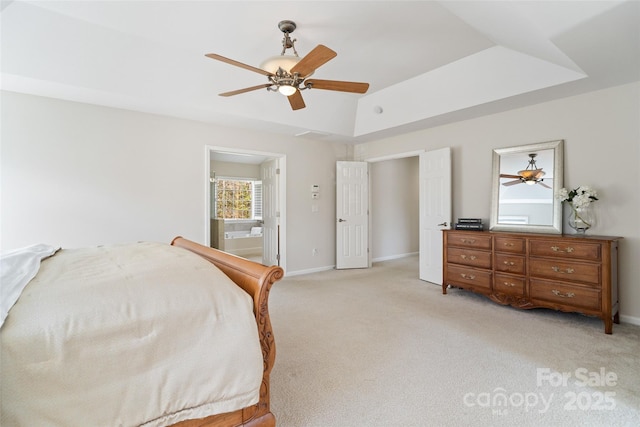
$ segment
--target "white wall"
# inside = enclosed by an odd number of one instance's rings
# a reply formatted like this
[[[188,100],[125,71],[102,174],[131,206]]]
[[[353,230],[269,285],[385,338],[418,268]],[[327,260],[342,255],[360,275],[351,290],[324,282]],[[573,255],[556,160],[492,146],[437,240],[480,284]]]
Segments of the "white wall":
[[[205,187],[208,183],[206,145],[281,153],[287,156],[287,272],[325,267],[335,265],[335,161],[347,160],[348,148],[343,145],[227,128],[191,121],[2,91],[1,96],[2,109],[1,150],[0,240],[2,251],[42,242],[67,248],[144,240],[168,242],[178,234],[204,244],[208,214],[205,210]],[[311,213],[310,184],[320,184],[322,191],[318,213]],[[318,248],[318,255],[311,257],[312,248]]]
[[[418,156],[375,162],[370,164],[371,200],[371,221],[372,235],[370,241],[373,260],[388,259],[407,254],[417,253],[419,249],[419,201]]]
[[[624,237],[619,250],[619,272],[621,316],[640,322],[640,190],[640,83],[625,85],[466,121],[359,145],[353,149],[356,160],[381,157],[423,149],[435,149],[448,146],[452,148],[453,192],[453,219],[460,217],[481,217],[488,221],[490,213],[492,149],[561,139],[565,139],[564,160],[564,186],[574,188],[580,185],[591,185],[599,191],[600,200],[593,204],[598,216],[598,224],[588,233],[592,234]]]
[[[492,149],[560,139],[565,139],[565,186],[592,185],[600,192],[600,200],[594,204],[600,221],[590,233],[625,237],[620,246],[620,291],[622,316],[640,318],[640,165],[640,82],[382,140],[351,147],[345,145],[278,136],[141,113],[1,91],[2,117],[0,164],[0,243],[3,250],[40,242],[72,247],[142,240],[168,241],[179,234],[200,242],[205,242],[205,187],[207,180],[205,145],[281,153],[287,155],[287,272],[308,271],[329,267],[335,264],[335,161],[384,157],[423,149],[452,148],[453,176],[453,217],[482,217],[488,222],[490,209]],[[311,213],[310,185],[320,184],[319,212]],[[318,255],[312,256],[312,248],[318,248]]]

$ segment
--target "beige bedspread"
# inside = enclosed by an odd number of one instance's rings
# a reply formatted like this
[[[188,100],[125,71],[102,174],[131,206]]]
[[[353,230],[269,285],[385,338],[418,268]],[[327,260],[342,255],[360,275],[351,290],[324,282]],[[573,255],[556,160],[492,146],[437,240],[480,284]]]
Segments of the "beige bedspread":
[[[183,249],[159,243],[138,243],[63,251],[44,261],[37,276],[28,284],[0,330],[1,426],[163,426],[183,420],[236,410],[257,402],[263,366],[251,298],[212,264]]]

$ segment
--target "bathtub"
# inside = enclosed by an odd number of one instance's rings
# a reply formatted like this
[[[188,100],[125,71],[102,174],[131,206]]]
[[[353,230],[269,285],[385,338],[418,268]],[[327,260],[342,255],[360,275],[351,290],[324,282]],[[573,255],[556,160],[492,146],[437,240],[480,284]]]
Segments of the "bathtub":
[[[250,255],[262,252],[263,242],[262,227],[254,227],[249,231],[229,231],[224,233],[224,251],[237,255]]]

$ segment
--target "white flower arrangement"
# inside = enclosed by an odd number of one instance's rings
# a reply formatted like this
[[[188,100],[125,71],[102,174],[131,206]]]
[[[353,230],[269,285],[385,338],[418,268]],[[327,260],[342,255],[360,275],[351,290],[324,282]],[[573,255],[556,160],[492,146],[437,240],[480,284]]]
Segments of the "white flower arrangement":
[[[569,226],[573,228],[579,233],[583,233],[593,225],[593,220],[592,216],[587,208],[594,201],[598,200],[596,191],[589,186],[580,186],[574,189],[568,190],[565,188],[560,189],[557,194],[557,198],[562,202],[568,202],[571,209],[571,213],[569,217]]]
[[[574,209],[581,210],[589,206],[591,202],[598,200],[596,191],[589,186],[580,186],[569,191],[565,188],[563,188],[558,191],[557,198],[561,201],[565,201],[571,204]]]

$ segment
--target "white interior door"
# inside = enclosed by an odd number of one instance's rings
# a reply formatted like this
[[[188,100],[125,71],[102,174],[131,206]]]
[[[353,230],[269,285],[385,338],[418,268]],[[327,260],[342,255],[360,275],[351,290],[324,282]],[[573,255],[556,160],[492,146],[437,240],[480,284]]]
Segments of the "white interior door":
[[[451,220],[451,153],[449,147],[442,149],[421,153],[419,160],[419,175],[420,179],[419,190],[420,194],[419,221],[420,234],[419,245],[419,279],[441,285],[443,272],[442,259],[442,229],[450,228]]]
[[[338,161],[336,168],[336,269],[367,268],[369,264],[368,231],[368,218],[369,204],[368,197],[369,189],[368,162],[363,162]]]
[[[278,159],[262,163],[260,168],[261,172],[263,199],[263,264],[268,265],[280,265],[279,244],[280,235],[279,188],[279,178]]]

